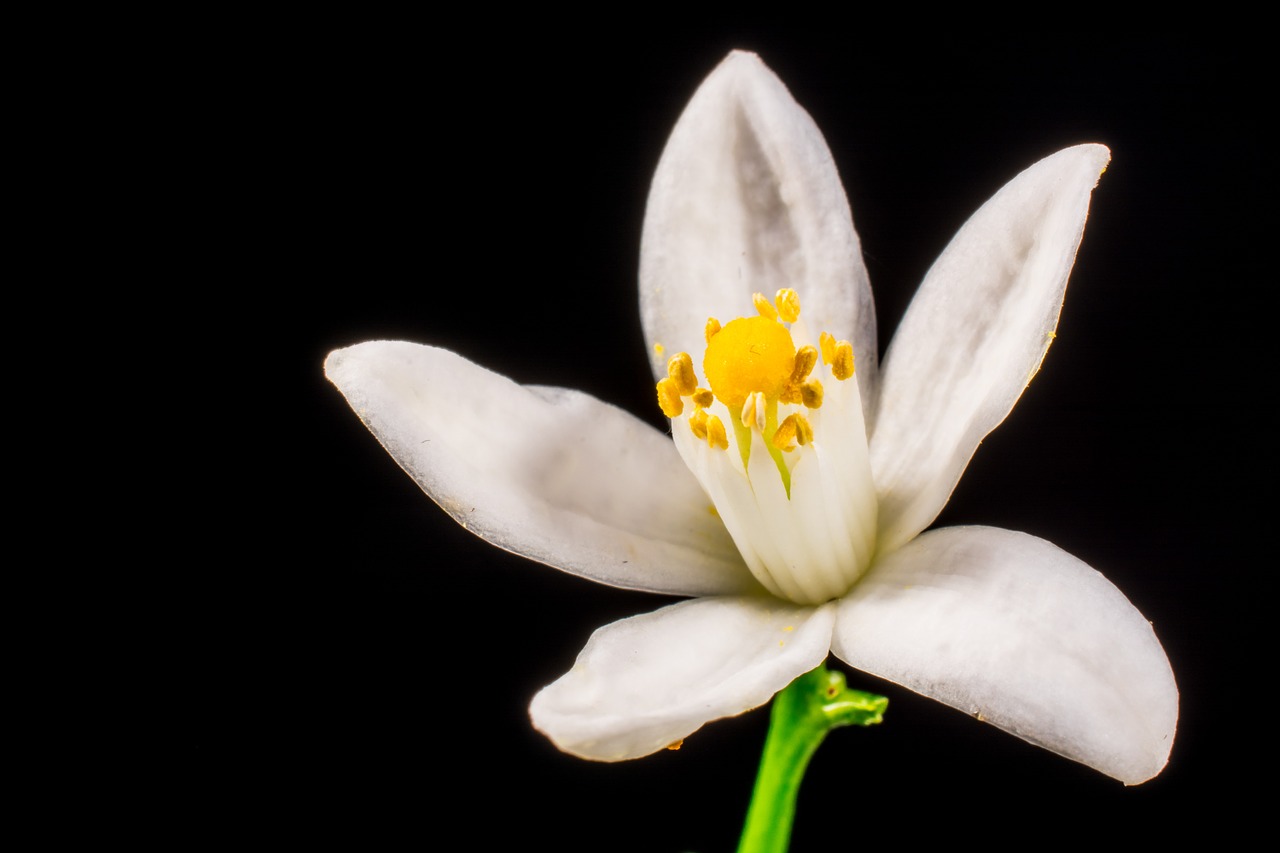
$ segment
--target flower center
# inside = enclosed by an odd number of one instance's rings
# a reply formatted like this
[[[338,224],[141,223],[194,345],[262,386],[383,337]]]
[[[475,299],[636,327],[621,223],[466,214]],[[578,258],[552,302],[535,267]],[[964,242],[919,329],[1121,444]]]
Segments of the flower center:
[[[818,603],[843,594],[868,566],[874,543],[876,500],[871,484],[860,398],[854,376],[852,345],[823,332],[814,347],[800,318],[800,301],[794,289],[779,290],[773,303],[758,293],[753,299],[758,316],[740,317],[722,326],[714,317],[706,322],[706,347],[701,364],[707,387],[700,386],[691,355],[681,352],[669,359],[667,376],[656,384],[661,410],[672,420],[676,447],[710,496],[752,572],[775,594],[801,603]],[[685,414],[686,400],[694,405],[685,429],[674,422]],[[739,453],[727,454],[730,429]],[[826,394],[823,379],[834,388]]]
[[[741,411],[748,396],[754,393],[763,394],[766,400],[777,400],[790,377],[796,360],[796,350],[788,329],[780,323],[762,316],[732,320],[709,340],[703,361],[703,371],[715,396],[731,411]]]

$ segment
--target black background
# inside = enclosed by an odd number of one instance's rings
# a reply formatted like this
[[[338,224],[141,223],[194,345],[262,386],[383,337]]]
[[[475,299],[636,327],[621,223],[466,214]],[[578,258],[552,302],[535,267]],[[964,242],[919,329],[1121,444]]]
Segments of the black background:
[[[699,82],[732,47],[757,50],[822,128],[847,189],[875,292],[882,352],[924,272],[966,217],[1020,169],[1071,143],[1105,142],[1114,156],[1097,190],[1051,354],[1009,419],[984,442],[937,524],[982,523],[1026,531],[1053,541],[1106,574],[1156,626],[1179,682],[1182,714],[1169,766],[1159,778],[1133,789],[885,682],[850,672],[850,683],[891,697],[884,725],[831,735],[804,780],[794,851],[919,842],[1037,844],[1044,838],[1156,842],[1208,824],[1230,842],[1248,799],[1214,800],[1247,745],[1258,700],[1237,676],[1262,630],[1232,602],[1257,596],[1264,564],[1251,557],[1274,460],[1251,445],[1276,422],[1259,403],[1275,386],[1251,377],[1269,281],[1262,278],[1263,198],[1273,173],[1262,151],[1260,58],[1248,45],[1198,36],[1042,36],[873,41],[829,30],[620,33],[583,40],[545,20],[503,35],[337,20],[275,23],[259,38],[240,35],[215,52],[194,96],[211,107],[197,163],[209,213],[196,266],[209,272],[209,301],[229,309],[215,351],[225,370],[215,407],[233,413],[238,465],[210,472],[238,495],[215,514],[206,541],[229,554],[172,582],[173,647],[183,660],[165,783],[193,837],[230,834],[298,841],[398,839],[465,849],[545,843],[555,850],[727,851],[735,846],[764,734],[766,711],[710,724],[675,751],[623,764],[593,764],[561,754],[528,724],[530,696],[567,669],[595,627],[663,605],[667,598],[601,587],[489,547],[453,523],[395,466],[321,374],[327,351],[366,339],[400,339],[442,345],[521,382],[580,387],[661,427],[638,321],[635,269],[647,184],[671,126]]]

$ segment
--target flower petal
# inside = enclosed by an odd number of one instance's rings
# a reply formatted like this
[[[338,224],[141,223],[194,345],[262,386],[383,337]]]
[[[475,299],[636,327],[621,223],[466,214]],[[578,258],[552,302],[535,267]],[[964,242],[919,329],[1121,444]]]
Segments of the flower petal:
[[[1082,145],[1061,151],[1030,167],[1005,186],[963,226],[927,274],[887,351],[870,447],[873,473],[880,496],[880,542],[882,551],[896,547],[927,527],[942,509],[982,438],[1007,416],[1040,364],[1052,342],[1067,281],[1083,232],[1091,192],[1109,159],[1109,151],[1101,145]]]
[[[1111,583],[1084,563],[1044,540],[1022,533],[983,527],[954,527],[930,531],[881,561],[840,604],[832,652],[851,666],[898,683],[993,724],[1024,739],[1133,785],[1158,775],[1168,759],[1177,722],[1178,692],[1168,660],[1149,623]]]
[[[641,757],[675,744],[714,719],[736,715],[761,705],[797,677],[820,664],[828,654],[835,608],[830,604],[815,608],[792,605],[769,597],[709,598],[683,602],[605,626],[594,633],[569,672],[537,694],[529,707],[533,724],[564,751],[591,760],[615,761]]]
[[[683,595],[726,594],[759,590],[705,496],[677,454],[670,439],[626,413],[577,391],[522,387],[447,350],[401,342],[368,342],[330,353],[325,372],[381,443],[433,500],[468,529],[497,546],[582,576],[620,587]]]
[[[656,169],[645,213],[640,262],[641,314],[655,377],[666,376],[666,358],[677,352],[702,353],[706,318],[713,316],[723,321],[753,313],[751,294],[759,291],[771,299],[780,287],[797,289],[809,327],[853,342],[864,398],[873,393],[878,351],[872,294],[845,194],[829,150],[817,126],[757,55],[735,50],[704,81],[677,122]]]

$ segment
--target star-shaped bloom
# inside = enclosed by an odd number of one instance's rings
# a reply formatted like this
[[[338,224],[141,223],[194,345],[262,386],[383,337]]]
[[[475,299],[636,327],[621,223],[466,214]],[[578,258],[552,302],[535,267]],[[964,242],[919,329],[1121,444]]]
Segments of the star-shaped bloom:
[[[673,131],[654,177],[642,236],[640,302],[661,408],[671,420],[671,438],[618,409],[573,390],[518,385],[443,349],[400,342],[368,342],[331,353],[325,371],[382,444],[433,500],[473,532],[497,546],[605,584],[690,598],[596,630],[570,671],[537,694],[529,708],[534,725],[566,752],[608,762],[642,756],[679,742],[709,721],[753,709],[832,654],[850,666],[905,686],[1132,785],[1154,777],[1168,761],[1179,699],[1167,658],[1148,621],[1098,572],[1046,541],[1023,533],[977,526],[930,529],[980,442],[1009,413],[1049,349],[1096,182],[1110,158],[1103,145],[1082,145],[1058,152],[1020,173],[970,218],[926,275],[879,368],[871,291],[846,198],[829,151],[813,120],[755,55],[735,51],[702,84]]]

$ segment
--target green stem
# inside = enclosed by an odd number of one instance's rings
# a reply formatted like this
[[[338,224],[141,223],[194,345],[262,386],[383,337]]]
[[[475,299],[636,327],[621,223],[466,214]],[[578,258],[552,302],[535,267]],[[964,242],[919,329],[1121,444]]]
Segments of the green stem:
[[[847,688],[843,674],[821,666],[799,677],[773,699],[769,728],[756,781],[737,853],[786,853],[789,846],[799,788],[810,759],[831,729],[851,725],[869,726],[881,722],[889,700],[884,697]]]

